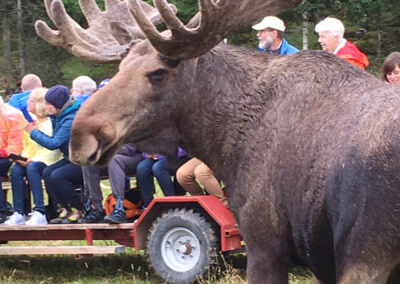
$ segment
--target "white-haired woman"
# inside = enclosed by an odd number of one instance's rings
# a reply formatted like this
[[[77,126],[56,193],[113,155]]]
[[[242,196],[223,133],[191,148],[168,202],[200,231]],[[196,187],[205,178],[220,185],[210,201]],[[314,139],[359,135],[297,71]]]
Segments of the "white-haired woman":
[[[15,159],[15,165],[12,167],[10,175],[13,197],[14,214],[4,223],[10,225],[18,225],[22,224],[33,225],[38,225],[47,224],[46,213],[44,203],[43,190],[41,180],[43,170],[48,166],[58,161],[61,157],[61,152],[58,150],[51,151],[41,146],[30,138],[28,133],[24,131],[23,144],[23,151],[21,156],[27,158],[27,161]],[[47,89],[43,88],[37,88],[32,91],[28,100],[28,110],[33,116],[38,128],[48,135],[52,135],[52,124],[47,114],[44,97]],[[25,221],[25,178],[27,178],[32,193],[34,204],[33,212],[29,214],[30,217],[28,221]]]

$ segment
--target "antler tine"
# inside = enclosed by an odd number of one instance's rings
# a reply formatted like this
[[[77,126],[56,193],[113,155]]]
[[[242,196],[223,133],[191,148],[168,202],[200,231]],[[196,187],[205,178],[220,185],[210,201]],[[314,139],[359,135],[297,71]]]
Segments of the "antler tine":
[[[44,0],[47,12],[50,18],[58,30],[53,30],[44,21],[37,21],[35,25],[36,30],[39,36],[50,43],[57,46],[63,47],[73,54],[86,60],[98,63],[104,63],[117,62],[122,59],[121,55],[133,40],[146,38],[139,28],[129,9],[127,0],[106,0],[106,8],[104,12],[100,10],[94,0],[79,0],[80,6],[87,20],[89,27],[85,30],[66,13],[62,0]],[[140,5],[144,10],[146,15],[150,20],[152,24],[157,24],[161,22],[161,17],[158,10],[144,2],[140,1]]]
[[[160,13],[166,24],[173,35],[176,35],[176,37],[192,36],[193,35],[193,31],[192,30],[188,30],[185,26],[179,19],[169,5],[165,0],[155,0],[154,2],[156,7]]]
[[[137,22],[153,45],[159,52],[165,56],[178,59],[188,59],[197,57],[202,55],[210,50],[215,46],[224,38],[232,32],[261,18],[269,14],[273,14],[286,9],[293,8],[300,4],[303,0],[245,0],[241,1],[225,0],[199,0],[199,12],[185,27],[167,8],[167,4],[166,0],[154,0],[155,4],[167,25],[171,31],[171,36],[168,38],[157,32],[155,28],[150,25],[138,8],[137,0],[130,0],[130,6]]]

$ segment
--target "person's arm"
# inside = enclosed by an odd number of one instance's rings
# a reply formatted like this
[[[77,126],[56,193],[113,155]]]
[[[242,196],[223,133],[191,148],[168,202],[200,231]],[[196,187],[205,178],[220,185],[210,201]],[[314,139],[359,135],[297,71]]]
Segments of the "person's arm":
[[[7,120],[6,124],[8,129],[7,146],[4,148],[0,149],[0,157],[4,158],[8,157],[10,153],[19,154],[22,152],[23,146],[22,138],[23,132],[23,124],[24,118],[23,120],[22,114],[19,113],[14,115],[14,114],[7,118]]]
[[[71,127],[72,127],[73,118],[71,117],[72,118],[67,118],[63,121],[61,126],[57,133],[53,133],[53,136],[49,136],[42,132],[42,131],[34,129],[30,131],[30,137],[39,144],[44,147],[50,150],[54,150],[59,148],[65,143],[69,140],[70,136]]]

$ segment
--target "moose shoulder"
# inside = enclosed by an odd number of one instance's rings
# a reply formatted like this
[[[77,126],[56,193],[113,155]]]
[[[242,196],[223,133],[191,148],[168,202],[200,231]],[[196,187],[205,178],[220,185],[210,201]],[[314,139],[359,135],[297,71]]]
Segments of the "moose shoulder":
[[[400,283],[395,272],[400,259],[400,88],[388,85],[369,74],[328,53],[313,51],[304,51],[285,57],[267,55],[223,44],[217,45],[221,37],[215,36],[215,48],[193,54],[198,38],[192,32],[197,30],[201,34],[210,19],[225,25],[223,15],[211,17],[213,9],[218,13],[236,2],[231,1],[200,1],[200,5],[221,6],[201,9],[204,22],[195,17],[188,25],[199,26],[195,29],[180,25],[164,0],[154,0],[171,30],[159,35],[147,19],[138,1],[131,0],[130,9],[149,40],[136,40],[121,63],[119,71],[107,86],[95,93],[80,109],[74,121],[70,146],[72,159],[77,163],[104,165],[124,142],[134,142],[142,151],[163,153],[172,157],[179,145],[208,164],[227,183],[229,204],[238,222],[245,241],[248,258],[247,272],[249,283],[288,283],[288,264],[293,256],[309,267],[317,280],[323,283]],[[262,6],[264,15],[294,6],[298,1],[260,1],[244,1],[247,13],[256,13],[257,5]],[[113,61],[116,57],[106,53],[93,55],[92,61]],[[186,33],[188,41],[193,40],[186,54],[181,44]],[[263,6],[263,2],[270,2],[270,7]],[[247,23],[255,19],[249,16]]]

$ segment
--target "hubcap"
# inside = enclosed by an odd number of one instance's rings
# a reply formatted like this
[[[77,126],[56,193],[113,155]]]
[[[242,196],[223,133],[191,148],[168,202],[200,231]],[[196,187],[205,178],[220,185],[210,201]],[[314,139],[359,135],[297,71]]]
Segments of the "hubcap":
[[[161,251],[163,259],[169,268],[178,272],[184,272],[188,271],[194,267],[198,263],[200,256],[200,244],[198,239],[193,232],[185,228],[181,227],[177,227],[168,231],[164,236],[162,240],[161,247]]]

